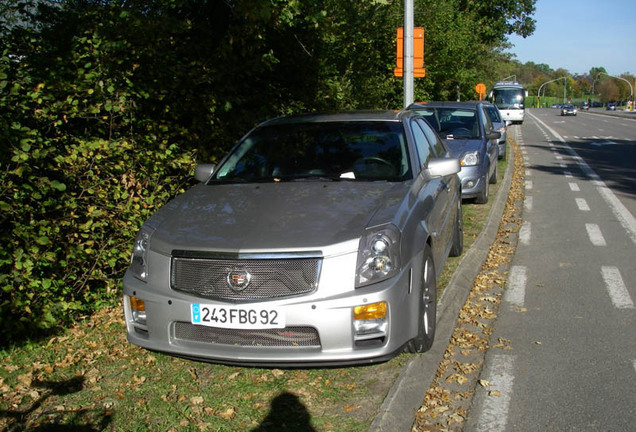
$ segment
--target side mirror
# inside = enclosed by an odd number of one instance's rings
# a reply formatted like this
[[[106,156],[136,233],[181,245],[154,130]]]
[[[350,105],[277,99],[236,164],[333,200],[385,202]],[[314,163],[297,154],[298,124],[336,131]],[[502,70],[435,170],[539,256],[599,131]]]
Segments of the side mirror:
[[[460,164],[459,159],[453,158],[434,158],[429,161],[428,166],[425,170],[432,178],[436,178],[450,175],[455,174],[460,172],[461,168]]]
[[[194,176],[196,180],[200,182],[204,182],[208,180],[213,173],[216,167],[216,164],[198,164],[195,168]]]
[[[486,135],[486,138],[490,140],[494,139],[498,139],[501,138],[501,133],[498,131],[492,131]]]
[[[507,127],[513,124],[514,123],[510,120],[506,120],[505,125],[506,123],[506,127]]]

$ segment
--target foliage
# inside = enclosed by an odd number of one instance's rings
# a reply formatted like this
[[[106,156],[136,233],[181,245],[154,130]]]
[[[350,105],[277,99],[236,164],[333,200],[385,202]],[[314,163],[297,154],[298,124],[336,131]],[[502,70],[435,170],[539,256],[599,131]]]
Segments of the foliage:
[[[395,59],[395,28],[402,25],[402,3],[372,0],[345,3],[338,0],[155,0],[9,0],[0,5],[0,215],[0,239],[5,247],[0,252],[0,336],[5,344],[64,325],[118,298],[119,281],[126,266],[131,240],[142,221],[184,187],[196,161],[217,161],[240,136],[264,118],[301,112],[370,108],[392,109],[401,105],[402,81],[392,76]],[[416,0],[416,25],[425,27],[427,79],[417,81],[417,98],[473,98],[475,83],[492,77],[496,66],[506,60],[500,53],[507,33],[530,34],[534,0],[510,1]]]

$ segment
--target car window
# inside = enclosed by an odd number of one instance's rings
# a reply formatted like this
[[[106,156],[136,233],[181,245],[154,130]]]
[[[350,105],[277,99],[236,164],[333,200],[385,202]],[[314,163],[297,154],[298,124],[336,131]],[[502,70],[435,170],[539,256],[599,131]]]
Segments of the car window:
[[[502,120],[499,114],[499,111],[493,106],[487,106],[486,109],[492,121],[495,122],[502,123]]]
[[[492,122],[489,116],[485,111],[486,110],[479,110],[479,114],[481,118],[482,124],[484,125],[484,129],[486,133],[491,133],[494,129]]]
[[[434,132],[431,126],[424,121],[420,119],[416,120],[421,127],[429,142],[433,150],[435,157],[443,157],[446,155],[447,151],[438,135]]]
[[[430,159],[434,156],[432,147],[423,129],[423,124],[415,120],[411,122],[411,125],[415,142],[416,151],[417,151],[421,166],[427,166]]]
[[[303,180],[314,178],[325,180],[401,181],[412,177],[403,125],[399,122],[369,121],[335,121],[333,122],[302,122],[267,125],[255,129],[239,144],[217,170],[212,180],[234,182],[273,182]]]

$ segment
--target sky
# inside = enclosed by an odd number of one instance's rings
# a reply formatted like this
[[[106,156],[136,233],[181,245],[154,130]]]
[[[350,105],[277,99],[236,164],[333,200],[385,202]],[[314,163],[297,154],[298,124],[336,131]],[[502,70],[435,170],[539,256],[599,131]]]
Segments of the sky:
[[[533,34],[525,39],[519,36],[509,36],[509,40],[514,46],[506,51],[516,55],[516,59],[522,63],[531,61],[537,64],[546,64],[553,70],[562,68],[573,74],[587,74],[592,67],[604,67],[608,74],[617,76],[626,73],[636,74],[636,0],[536,0],[534,17],[536,21],[536,28]]]

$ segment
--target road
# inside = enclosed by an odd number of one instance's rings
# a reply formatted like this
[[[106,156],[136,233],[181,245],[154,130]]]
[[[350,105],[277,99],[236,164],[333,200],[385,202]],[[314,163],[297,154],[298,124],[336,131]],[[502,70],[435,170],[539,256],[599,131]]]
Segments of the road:
[[[636,120],[585,113],[572,117],[561,117],[556,109],[531,109],[523,125],[511,127],[524,158],[526,169],[523,220],[506,290],[491,340],[505,340],[509,349],[489,349],[481,376],[483,387],[478,386],[464,431],[627,431],[636,428],[636,213]]]

